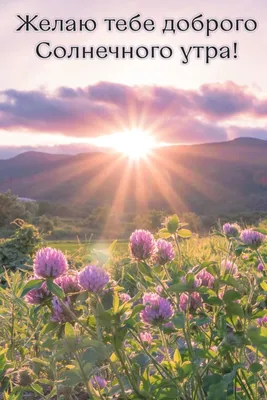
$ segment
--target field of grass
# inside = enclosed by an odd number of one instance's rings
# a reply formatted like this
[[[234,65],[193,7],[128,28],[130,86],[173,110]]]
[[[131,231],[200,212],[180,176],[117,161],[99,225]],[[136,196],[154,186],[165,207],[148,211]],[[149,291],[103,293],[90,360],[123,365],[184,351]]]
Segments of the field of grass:
[[[108,249],[112,243],[112,241],[100,241],[88,242],[68,241],[63,240],[61,241],[49,241],[45,242],[45,245],[54,248],[58,249],[62,251],[71,255],[74,255],[78,253],[83,253],[92,251],[94,249],[98,250],[102,250],[104,251]],[[126,251],[128,246],[127,242],[123,241],[118,241],[116,245],[116,250],[119,252]]]

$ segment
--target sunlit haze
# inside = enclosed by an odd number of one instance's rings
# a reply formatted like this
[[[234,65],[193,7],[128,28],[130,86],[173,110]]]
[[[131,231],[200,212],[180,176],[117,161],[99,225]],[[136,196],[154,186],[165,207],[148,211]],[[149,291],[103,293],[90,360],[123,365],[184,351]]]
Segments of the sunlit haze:
[[[123,132],[120,132],[106,136],[102,137],[95,141],[96,145],[113,149],[127,156],[131,159],[139,159],[144,157],[149,154],[152,150],[157,145],[155,140],[152,135],[144,131],[137,129],[134,129]]]

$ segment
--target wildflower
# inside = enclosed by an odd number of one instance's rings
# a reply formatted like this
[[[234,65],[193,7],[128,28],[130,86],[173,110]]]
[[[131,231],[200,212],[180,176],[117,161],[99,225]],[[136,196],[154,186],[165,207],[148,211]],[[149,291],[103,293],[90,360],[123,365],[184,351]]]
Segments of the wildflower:
[[[78,281],[78,274],[76,273],[72,275],[64,275],[59,277],[55,279],[55,283],[62,288],[62,289],[66,295],[72,293],[76,293],[80,291],[82,289],[81,288]]]
[[[226,272],[230,274],[235,275],[238,273],[238,268],[236,264],[230,259],[223,259],[221,263],[221,266],[225,271]]]
[[[173,247],[171,243],[166,241],[167,240],[158,239],[156,242],[156,248],[157,248],[155,256],[155,262],[160,265],[163,265],[173,260],[175,256],[175,253]]]
[[[131,256],[137,260],[141,261],[142,260],[146,260],[150,258],[155,254],[156,250],[156,243],[153,236],[149,231],[143,230],[135,230],[137,231],[133,232],[130,238],[130,246]]]
[[[33,265],[34,272],[37,277],[45,278],[49,278],[51,277],[56,278],[66,273],[68,266],[67,260],[63,253],[57,249],[53,249],[48,247],[42,249],[37,252],[34,261],[34,267]]]
[[[124,303],[129,301],[131,300],[131,296],[129,294],[125,293],[120,293],[119,296],[120,300]]]
[[[49,290],[47,288],[46,282],[44,282],[41,287],[37,289],[33,289],[26,294],[25,299],[28,304],[34,305],[38,305],[42,304],[44,300],[48,298],[50,294]]]
[[[173,315],[173,309],[171,305],[167,299],[161,297],[157,294],[153,293],[146,293],[143,297],[143,303],[146,307],[141,311],[140,316],[143,322],[149,324],[163,323],[168,321]]]
[[[196,288],[201,286],[202,282],[200,278],[196,276],[193,281],[191,285],[190,283],[190,286]],[[187,281],[186,276],[184,276],[181,278],[181,282],[185,285],[187,285]]]
[[[239,225],[235,223],[236,224],[233,224],[227,223],[223,225],[223,230],[224,234],[229,238],[232,237],[238,237],[240,233],[241,229]]]
[[[215,279],[206,269],[202,269],[197,275],[196,277],[201,280],[201,284],[204,286],[209,287],[207,288],[212,288],[214,284]]]
[[[258,318],[257,320],[257,324],[261,327],[267,325],[267,315],[266,315],[262,318]]]
[[[259,263],[257,269],[259,272],[263,272],[264,270],[264,265],[261,263]]]
[[[188,308],[190,312],[192,312],[196,310],[201,307],[202,307],[202,299],[198,292],[194,292],[188,296],[186,293],[181,294],[180,299],[179,307],[182,312],[186,312]]]
[[[146,343],[150,345],[152,343],[153,339],[153,338],[150,332],[143,332],[145,333],[140,333],[140,337],[142,341],[142,342]]]
[[[266,236],[259,232],[251,230],[252,229],[242,230],[240,237],[244,244],[251,248],[252,249],[256,250],[262,245],[266,238]]]
[[[79,284],[86,290],[93,293],[101,293],[109,281],[109,275],[100,267],[93,265],[88,265],[80,272],[78,276]]]
[[[91,383],[94,388],[94,389],[99,390],[101,390],[105,388],[107,384],[107,381],[103,378],[97,375],[94,375],[90,380]]]
[[[54,322],[64,323],[73,321],[72,314],[70,309],[71,305],[71,302],[69,298],[68,298],[61,303],[57,297],[53,297],[52,302],[52,316],[51,320]]]
[[[160,363],[164,360],[164,354],[165,350],[161,347],[157,353],[154,355],[156,356],[154,356],[157,362]]]

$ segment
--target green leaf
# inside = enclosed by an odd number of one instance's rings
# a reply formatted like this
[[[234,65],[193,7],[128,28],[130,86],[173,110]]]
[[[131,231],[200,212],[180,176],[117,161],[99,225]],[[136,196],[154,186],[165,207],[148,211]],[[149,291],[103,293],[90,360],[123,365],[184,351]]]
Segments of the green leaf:
[[[114,292],[113,299],[113,312],[116,313],[117,313],[117,312],[119,308],[119,297],[117,292]]]
[[[0,357],[0,371],[3,371],[6,364],[6,358],[5,354],[1,354]]]
[[[28,281],[24,287],[23,291],[22,292],[21,297],[23,297],[29,292],[34,289],[39,289],[42,285],[44,281],[45,280],[39,279],[36,279]]]
[[[39,385],[37,383],[33,383],[31,386],[31,387],[34,391],[36,393],[40,395],[40,394],[43,395],[43,388]]]
[[[241,304],[235,303],[228,303],[226,307],[226,312],[228,316],[240,316],[238,317],[242,318],[244,317],[244,313],[243,308],[239,305]]]
[[[56,284],[51,280],[47,280],[47,287],[50,292],[59,298],[62,299],[65,297],[65,294],[63,290]]]
[[[45,324],[40,333],[41,335],[45,335],[45,334],[58,328],[59,326],[60,325],[56,322],[51,322],[47,324]]]
[[[90,369],[92,364],[93,366],[95,363],[103,361],[108,355],[106,346],[102,343],[99,341],[93,340],[89,342],[89,348],[86,349],[83,353],[80,358],[80,362],[84,365],[86,364],[90,364]]]
[[[222,280],[221,278],[220,283],[225,284],[228,286],[232,286],[232,287],[236,288],[238,287],[238,283],[236,279],[231,275],[227,275],[224,280],[223,278]]]
[[[267,292],[267,282],[265,281],[264,281],[260,283],[261,288],[265,291]]]
[[[80,376],[78,371],[74,370],[68,370],[70,371],[66,371],[60,378],[64,380],[64,384],[68,386],[75,386],[83,381],[82,377]]]
[[[140,312],[145,308],[145,305],[141,304],[137,304],[139,305],[136,305],[133,309],[131,316],[132,317],[139,313]]]
[[[185,317],[184,313],[178,313],[180,314],[176,314],[174,318],[173,317],[172,321],[174,325],[177,329],[183,329],[185,325]]]
[[[159,239],[160,238],[167,239],[171,237],[172,235],[168,230],[167,228],[162,228],[164,229],[160,229],[158,232]]]
[[[238,245],[235,249],[235,254],[238,258],[246,248],[246,246],[242,245]]]
[[[177,348],[174,353],[173,359],[175,363],[176,362],[178,364],[180,364],[182,361],[181,355],[178,348]]]
[[[209,297],[204,299],[204,301],[206,304],[213,305],[219,305],[223,304],[222,300],[219,298],[215,296],[211,296]]]
[[[248,333],[247,333],[249,338],[254,345],[259,347],[263,346],[266,350],[267,346],[267,328],[263,327],[258,328],[256,327],[251,327],[248,329]]]
[[[36,358],[32,358],[31,361],[32,362],[35,364],[38,364],[42,366],[48,367],[49,365],[48,361],[46,361],[42,359]]]
[[[181,365],[181,369],[182,367],[184,377],[188,376],[193,370],[193,367],[191,362],[190,361],[186,361]]]
[[[204,376],[203,381],[203,389],[207,392],[209,391],[209,387],[213,385],[215,385],[221,382],[222,380],[222,376],[218,374],[214,374],[212,375],[208,375]]]
[[[75,336],[75,332],[73,327],[68,321],[65,325],[65,336],[68,337],[73,337]]]
[[[151,268],[144,262],[140,262],[138,265],[138,268],[141,273],[145,276],[147,276],[151,278],[152,276]]]
[[[179,219],[177,215],[176,214],[168,218],[167,223],[167,229],[169,233],[174,234],[177,230],[179,226]]]
[[[192,237],[192,232],[190,230],[186,229],[182,229],[178,230],[178,236],[185,239]]]
[[[186,285],[182,283],[178,283],[178,284],[171,285],[168,290],[169,292],[182,293],[186,292],[188,288],[187,285]]]
[[[262,366],[260,363],[254,363],[250,365],[250,371],[253,373],[257,373],[261,371],[263,367]]]
[[[224,294],[223,299],[225,303],[230,303],[236,300],[238,300],[242,297],[241,296],[237,291],[233,290],[227,290]]]

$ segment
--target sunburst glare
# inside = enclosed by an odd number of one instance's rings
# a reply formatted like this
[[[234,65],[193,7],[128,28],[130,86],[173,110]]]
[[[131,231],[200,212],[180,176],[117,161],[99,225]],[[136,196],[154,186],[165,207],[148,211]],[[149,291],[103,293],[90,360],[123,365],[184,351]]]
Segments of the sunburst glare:
[[[155,139],[151,134],[147,132],[140,129],[133,129],[131,130],[127,130],[103,137],[98,139],[98,145],[104,145],[117,151],[134,160],[137,160],[146,156],[151,152],[153,148],[157,147]]]

